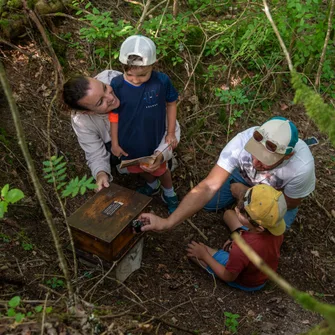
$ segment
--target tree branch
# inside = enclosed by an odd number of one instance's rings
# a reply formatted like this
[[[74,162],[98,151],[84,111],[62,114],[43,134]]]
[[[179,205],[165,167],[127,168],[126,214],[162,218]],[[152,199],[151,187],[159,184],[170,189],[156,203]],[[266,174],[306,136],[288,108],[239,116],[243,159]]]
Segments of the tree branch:
[[[334,12],[334,8],[335,0],[331,0],[330,10],[328,20],[328,27],[326,36],[320,60],[316,77],[315,82],[315,86],[318,88],[320,84],[320,80],[322,69],[323,66],[326,53],[326,51],[329,40],[332,27],[332,20]]]

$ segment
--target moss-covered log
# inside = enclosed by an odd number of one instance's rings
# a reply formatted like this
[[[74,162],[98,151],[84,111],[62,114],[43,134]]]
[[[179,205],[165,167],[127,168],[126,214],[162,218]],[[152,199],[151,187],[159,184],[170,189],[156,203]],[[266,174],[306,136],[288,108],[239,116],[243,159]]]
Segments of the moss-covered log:
[[[21,0],[0,0],[0,35],[9,40],[13,39],[25,32],[25,28],[28,22],[28,18],[26,14],[23,10],[23,8]],[[58,12],[61,12],[65,10],[65,5],[69,4],[71,0],[53,0],[49,1],[45,0],[32,0],[28,2],[29,7],[33,9],[40,14],[46,14]]]

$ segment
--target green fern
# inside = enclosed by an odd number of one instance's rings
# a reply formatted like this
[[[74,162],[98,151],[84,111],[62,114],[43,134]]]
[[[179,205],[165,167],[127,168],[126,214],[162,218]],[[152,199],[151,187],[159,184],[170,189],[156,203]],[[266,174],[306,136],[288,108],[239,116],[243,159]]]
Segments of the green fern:
[[[295,95],[294,102],[303,104],[309,117],[316,123],[321,132],[327,134],[332,144],[335,146],[335,109],[325,103],[324,102],[320,95],[303,83],[301,76],[296,72],[292,72],[292,85],[296,91]]]
[[[66,166],[67,162],[61,162],[65,158],[62,156],[58,157],[53,155],[48,161],[44,161],[43,164],[44,165],[43,170],[45,174],[44,178],[46,179],[48,183],[52,183],[56,185],[57,191],[61,191],[62,197],[67,197],[71,195],[72,198],[76,196],[79,192],[82,196],[88,189],[94,189],[98,186],[93,182],[93,176],[87,179],[86,175],[80,179],[77,175],[77,177],[67,182],[68,177],[66,172],[67,168]]]

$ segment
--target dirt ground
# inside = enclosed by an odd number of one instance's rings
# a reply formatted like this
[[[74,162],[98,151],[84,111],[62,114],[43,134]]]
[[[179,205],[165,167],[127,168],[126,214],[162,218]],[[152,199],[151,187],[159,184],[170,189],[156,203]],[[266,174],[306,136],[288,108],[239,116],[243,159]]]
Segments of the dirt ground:
[[[186,222],[172,231],[157,234],[149,233],[145,235],[143,259],[141,269],[135,272],[121,286],[109,275],[99,282],[107,270],[102,268],[99,262],[92,268],[80,262],[77,287],[83,300],[96,306],[90,320],[90,330],[67,315],[63,302],[65,290],[51,235],[40,208],[19,146],[11,114],[5,100],[1,99],[0,118],[0,165],[1,187],[7,183],[22,190],[26,196],[24,200],[12,206],[5,219],[0,220],[0,304],[1,318],[0,333],[13,334],[39,334],[41,321],[47,325],[47,334],[139,334],[147,332],[154,334],[185,334],[189,333],[206,335],[229,334],[231,330],[224,312],[238,314],[238,334],[246,335],[295,334],[303,333],[321,321],[321,317],[302,308],[273,283],[269,282],[264,290],[256,293],[247,293],[231,288],[192,263],[187,259],[185,250],[187,243],[193,240],[205,242],[196,230]],[[316,136],[320,143],[311,149],[315,159],[317,180],[316,191],[303,202],[293,227],[285,236],[278,273],[298,289],[308,292],[324,302],[335,303],[335,268],[334,257],[335,245],[334,190],[335,174],[335,151],[328,141],[307,118],[302,108],[291,104],[292,96],[284,96],[279,104],[273,107],[272,114],[290,117],[301,131],[301,136]],[[69,242],[63,223],[61,209],[51,188],[42,178],[42,163],[47,157],[47,112],[54,90],[52,62],[36,42],[20,43],[21,48],[32,54],[31,59],[14,49],[2,49],[0,56],[5,66],[19,110],[27,142],[43,187],[45,196],[56,223],[64,249]],[[177,152],[179,167],[173,174],[174,184],[180,199],[210,171],[226,141],[226,133],[216,116],[209,116],[204,127],[216,134],[209,140],[196,133],[192,141],[186,140],[187,122],[182,124],[183,136]],[[51,149],[53,154],[65,155],[70,176],[89,174],[83,152],[79,146],[68,117],[61,112],[58,103],[51,111]],[[201,211],[190,219],[207,237],[209,246],[220,248],[229,235],[228,229],[224,226],[222,218],[223,212],[211,213]],[[48,302],[54,309],[43,322],[40,318],[25,319],[21,325],[10,327],[13,322],[6,317],[6,302],[18,294],[23,301],[19,308],[24,314],[46,300],[46,293]],[[271,115],[256,109],[246,122],[242,120],[235,123],[230,138],[239,131],[255,124],[259,124]],[[85,71],[96,74],[88,71],[88,59],[77,59],[69,53],[68,58],[68,71]],[[93,195],[92,191],[67,202],[66,211],[69,216]],[[141,181],[132,176],[115,175],[114,182],[135,190]],[[168,214],[158,195],[150,204],[149,209],[164,216]],[[185,98],[181,105],[185,110],[193,105]],[[65,21],[58,29],[66,31],[69,23]],[[65,251],[70,267],[72,256],[70,252]],[[284,110],[280,109],[283,103],[289,107]],[[142,324],[147,321],[148,327]]]

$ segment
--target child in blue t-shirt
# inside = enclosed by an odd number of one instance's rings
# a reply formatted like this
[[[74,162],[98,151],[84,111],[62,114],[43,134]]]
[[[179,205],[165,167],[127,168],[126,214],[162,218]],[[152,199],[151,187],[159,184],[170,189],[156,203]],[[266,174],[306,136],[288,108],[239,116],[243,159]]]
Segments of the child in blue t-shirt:
[[[162,200],[167,203],[170,214],[178,207],[178,200],[172,184],[171,174],[163,157],[163,153],[156,150],[166,132],[165,140],[168,151],[174,149],[178,143],[175,133],[177,107],[176,102],[178,94],[167,75],[153,70],[153,65],[156,61],[156,47],[152,40],[140,35],[133,35],[126,39],[121,46],[119,60],[123,64],[124,74],[112,79],[111,85],[116,95],[120,101],[120,105],[117,109],[110,113],[112,152],[116,157],[129,159],[133,159],[154,154],[159,156],[156,163],[149,165],[131,166],[127,168],[130,173],[140,173],[147,183],[136,191],[150,196],[159,193],[160,187],[163,189]]]

